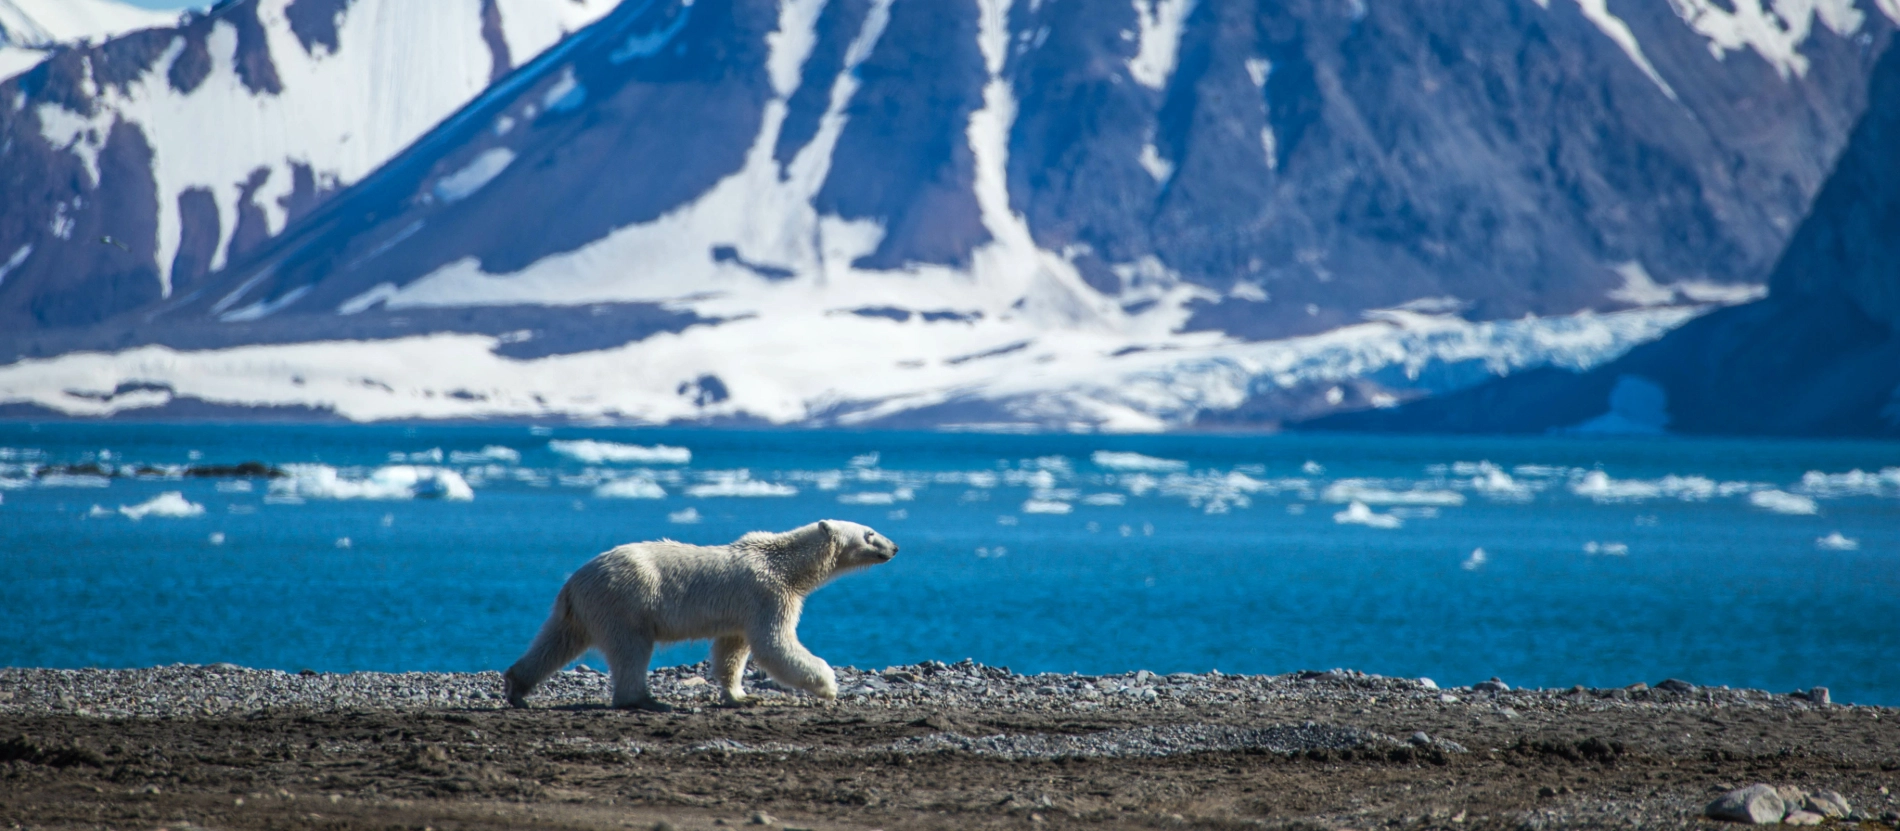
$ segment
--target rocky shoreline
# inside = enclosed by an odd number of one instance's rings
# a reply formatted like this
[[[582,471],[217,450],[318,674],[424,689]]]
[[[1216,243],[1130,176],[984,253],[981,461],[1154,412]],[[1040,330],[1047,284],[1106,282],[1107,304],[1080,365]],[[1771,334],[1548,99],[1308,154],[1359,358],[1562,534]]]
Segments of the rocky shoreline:
[[[95,815],[143,818],[152,805],[187,806],[206,827],[249,827],[242,794],[321,794],[325,827],[384,826],[393,817],[472,817],[504,804],[574,827],[596,827],[597,813],[694,828],[743,819],[752,811],[801,817],[806,827],[1004,827],[1020,821],[1118,827],[1181,824],[1226,828],[1309,823],[1324,827],[1543,827],[1668,825],[1726,819],[1900,828],[1900,710],[1833,703],[1823,688],[1794,694],[1701,687],[1674,680],[1614,689],[1521,690],[1497,680],[1460,688],[1344,670],[1264,676],[1210,674],[1024,675],[967,662],[839,671],[840,698],[829,703],[781,690],[758,675],[747,683],[764,701],[750,708],[721,708],[699,665],[655,669],[652,688],[678,711],[655,715],[607,710],[606,676],[587,668],[556,674],[521,711],[505,707],[498,673],[292,673],[220,665],[121,670],[0,669],[0,794],[0,821],[66,816],[72,789],[98,796]],[[909,794],[879,780],[919,776],[919,767],[934,771]],[[1049,767],[1081,773],[1075,782],[1050,784]],[[1305,796],[1272,798],[1291,783]]]

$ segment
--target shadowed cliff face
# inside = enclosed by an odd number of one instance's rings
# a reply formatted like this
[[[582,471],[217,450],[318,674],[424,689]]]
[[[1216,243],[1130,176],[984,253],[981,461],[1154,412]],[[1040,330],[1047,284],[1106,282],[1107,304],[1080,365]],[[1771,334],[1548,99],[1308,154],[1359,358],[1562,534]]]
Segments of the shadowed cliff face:
[[[1310,423],[1321,428],[1502,432],[1584,429],[1609,410],[1617,387],[1639,379],[1662,390],[1667,430],[1686,433],[1881,436],[1900,435],[1900,229],[1900,50],[1890,49],[1877,66],[1870,85],[1868,110],[1852,132],[1849,144],[1775,268],[1767,299],[1711,314],[1588,374],[1542,370],[1433,400],[1389,410],[1347,414]]]

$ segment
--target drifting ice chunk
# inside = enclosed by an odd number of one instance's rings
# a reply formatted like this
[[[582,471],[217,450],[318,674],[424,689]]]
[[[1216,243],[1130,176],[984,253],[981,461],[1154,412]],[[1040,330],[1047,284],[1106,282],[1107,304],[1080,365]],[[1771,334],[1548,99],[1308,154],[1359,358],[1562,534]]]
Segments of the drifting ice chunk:
[[[1084,497],[1082,501],[1086,504],[1098,506],[1120,506],[1126,504],[1126,497],[1118,493],[1096,493]]]
[[[695,507],[689,507],[683,510],[669,513],[668,518],[669,522],[677,524],[696,524],[701,520],[701,516]]]
[[[454,463],[461,464],[467,464],[489,462],[497,462],[518,463],[521,457],[519,452],[511,448],[497,445],[491,445],[474,452],[452,451],[449,455],[449,460]]]
[[[1032,514],[1067,514],[1072,511],[1072,507],[1069,503],[1055,500],[1037,499],[1032,498],[1024,502],[1021,508],[1021,513]]]
[[[1793,515],[1813,515],[1818,513],[1818,506],[1812,498],[1776,490],[1755,491],[1749,495],[1749,502],[1754,506],[1777,513]]]
[[[1579,496],[1589,498],[1599,502],[1610,502],[1653,498],[1661,495],[1662,491],[1661,487],[1653,483],[1637,481],[1613,481],[1605,472],[1592,470],[1588,472],[1577,482],[1571,486],[1572,492]]]
[[[1113,470],[1162,472],[1185,471],[1188,467],[1187,462],[1149,456],[1132,452],[1097,451],[1092,454],[1091,459],[1097,466]]]
[[[708,482],[688,487],[685,492],[692,497],[789,497],[798,495],[798,489],[789,485],[750,479],[748,471],[741,470],[734,472],[714,474]]]
[[[653,480],[641,476],[603,483],[594,490],[594,496],[601,498],[646,499],[664,499],[667,495],[663,487]]]
[[[1322,497],[1326,501],[1338,503],[1354,502],[1370,505],[1396,505],[1453,507],[1464,505],[1465,497],[1457,492],[1417,488],[1401,491],[1384,488],[1372,480],[1356,479],[1344,479],[1336,482],[1325,490]]]
[[[439,498],[455,501],[473,500],[473,491],[460,475],[450,470],[425,466],[393,465],[378,469],[364,480],[344,479],[334,467],[318,464],[291,464],[283,466],[289,477],[273,481],[269,494],[280,499],[297,498],[399,500],[419,498]]]
[[[190,502],[178,491],[170,491],[161,494],[146,502],[131,506],[121,506],[118,511],[130,519],[141,520],[147,516],[182,518],[200,516],[206,511],[202,505]]]
[[[590,464],[613,462],[648,464],[689,464],[692,456],[690,449],[663,445],[647,446],[631,445],[583,439],[570,441],[557,440],[549,442],[549,448],[559,454]]]
[[[1816,539],[1815,543],[1817,548],[1824,550],[1841,551],[1853,551],[1859,549],[1859,540],[1846,537],[1837,530],[1828,535]]]
[[[1392,515],[1375,513],[1363,502],[1353,501],[1346,509],[1334,514],[1334,519],[1337,524],[1358,524],[1374,528],[1395,529],[1401,527],[1403,522],[1400,518]]]

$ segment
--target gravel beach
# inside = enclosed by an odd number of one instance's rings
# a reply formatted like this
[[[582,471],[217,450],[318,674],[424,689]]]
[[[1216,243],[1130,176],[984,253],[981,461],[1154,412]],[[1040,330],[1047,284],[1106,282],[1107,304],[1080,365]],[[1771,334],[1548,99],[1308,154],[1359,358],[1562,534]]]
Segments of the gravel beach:
[[[1481,828],[1668,827],[1703,824],[1710,801],[1751,784],[1838,795],[1847,808],[1835,817],[1789,810],[1788,819],[1885,830],[1900,822],[1900,710],[1831,703],[1823,689],[1794,694],[1698,687],[1675,680],[1616,689],[1517,690],[1500,681],[1460,689],[1342,670],[1258,677],[1212,674],[1023,675],[967,662],[839,671],[840,699],[830,703],[779,690],[759,676],[748,682],[763,704],[722,709],[698,666],[655,669],[652,687],[672,714],[608,710],[606,676],[585,668],[555,675],[521,711],[504,706],[498,673],[302,674],[219,665],[125,670],[0,669],[0,823],[27,828],[707,828],[741,825],[818,829],[1068,827],[1133,828]]]

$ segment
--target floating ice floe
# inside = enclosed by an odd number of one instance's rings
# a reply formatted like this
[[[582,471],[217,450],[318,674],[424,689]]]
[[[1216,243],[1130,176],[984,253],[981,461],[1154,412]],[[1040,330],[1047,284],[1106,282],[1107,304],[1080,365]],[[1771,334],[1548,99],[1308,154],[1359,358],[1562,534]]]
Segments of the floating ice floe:
[[[800,493],[796,487],[780,483],[751,479],[748,471],[742,469],[737,471],[716,472],[708,474],[707,481],[687,487],[686,492],[689,496],[704,498],[709,497],[792,497]]]
[[[869,468],[876,467],[880,458],[880,452],[874,451],[869,453],[853,456],[849,462],[849,466],[855,468]]]
[[[1058,515],[1071,513],[1072,509],[1071,503],[1050,499],[1041,499],[1031,498],[1023,503],[1020,509],[1023,514],[1053,514]]]
[[[190,502],[178,491],[168,491],[137,505],[119,507],[118,512],[133,520],[141,520],[148,516],[175,518],[184,518],[200,516],[206,511],[202,505]]]
[[[1310,476],[1316,476],[1323,475],[1325,471],[1325,467],[1313,460],[1307,460],[1302,467],[1302,472]]]
[[[1809,497],[1772,489],[1750,493],[1748,499],[1752,505],[1776,513],[1792,515],[1813,515],[1818,513],[1818,506],[1815,500]]]
[[[664,499],[668,494],[661,485],[650,478],[640,477],[632,477],[606,482],[596,487],[593,492],[594,496],[600,498],[645,499]]]
[[[104,476],[85,474],[73,474],[55,473],[39,477],[37,482],[40,487],[70,487],[103,488],[110,486],[110,479]]]
[[[1487,562],[1488,557],[1484,549],[1480,547],[1474,549],[1468,557],[1460,564],[1464,570],[1471,571],[1478,569]]]
[[[208,543],[214,546],[220,546],[224,544],[226,540],[226,536],[224,532],[212,532],[207,539]]]
[[[1352,501],[1346,509],[1335,513],[1333,517],[1335,522],[1342,525],[1355,524],[1374,528],[1395,529],[1403,526],[1403,520],[1389,514],[1380,514],[1372,511],[1365,502]]]
[[[426,464],[441,464],[444,460],[444,453],[439,447],[427,450],[408,453],[396,451],[388,453],[388,461],[395,464],[407,463]]]
[[[1137,471],[1166,472],[1185,471],[1189,466],[1183,461],[1155,457],[1133,452],[1095,451],[1091,456],[1091,460],[1096,466],[1116,471]]]
[[[437,498],[455,501],[473,500],[474,492],[464,479],[454,471],[435,467],[408,465],[391,465],[380,468],[364,479],[345,479],[335,467],[319,464],[287,464],[282,467],[288,475],[271,483],[269,496],[280,502],[311,498],[331,499],[402,500],[420,498]]]
[[[554,440],[549,442],[549,449],[559,454],[590,464],[598,464],[610,462],[648,464],[689,464],[693,455],[688,448],[663,445],[646,446],[582,439],[578,440]]]
[[[491,462],[518,463],[521,457],[520,451],[500,445],[488,445],[477,451],[450,451],[449,460],[457,464],[479,464]]]
[[[1900,467],[1888,467],[1875,474],[1857,469],[1843,473],[1831,474],[1820,471],[1810,471],[1803,475],[1799,488],[1802,492],[1819,497],[1862,496],[1880,496],[1887,487],[1900,488]]]
[[[1589,541],[1584,544],[1583,549],[1585,553],[1590,555],[1627,556],[1629,552],[1627,544],[1618,542],[1601,543],[1596,541]]]
[[[1390,489],[1378,480],[1362,479],[1341,479],[1328,486],[1321,496],[1325,501],[1339,503],[1361,503],[1367,505],[1392,505],[1454,507],[1463,505],[1466,500],[1463,495],[1454,491],[1436,490],[1418,486],[1405,490]]]
[[[874,505],[885,505],[894,504],[898,499],[897,494],[884,492],[861,492],[855,493],[839,494],[838,501],[843,504]]]
[[[690,506],[682,510],[668,513],[668,521],[675,524],[697,524],[702,518],[696,508]]]
[[[1119,493],[1106,492],[1102,493],[1089,494],[1082,499],[1082,503],[1094,506],[1120,506],[1126,504],[1126,497]]]
[[[1859,549],[1861,543],[1856,539],[1847,537],[1837,530],[1827,535],[1816,539],[1815,543],[1816,547],[1823,550],[1842,551],[1853,551]]]

